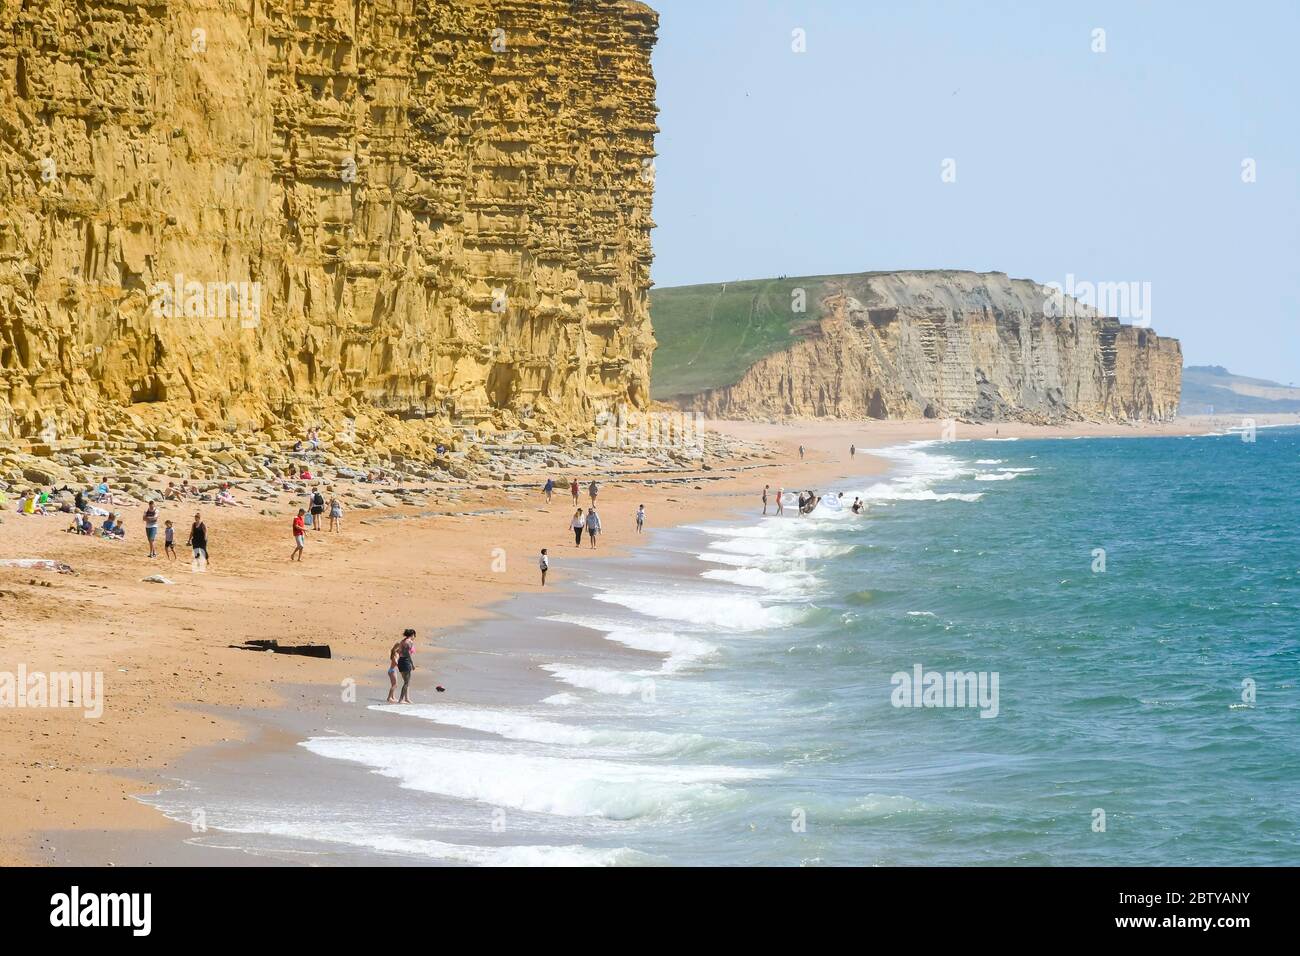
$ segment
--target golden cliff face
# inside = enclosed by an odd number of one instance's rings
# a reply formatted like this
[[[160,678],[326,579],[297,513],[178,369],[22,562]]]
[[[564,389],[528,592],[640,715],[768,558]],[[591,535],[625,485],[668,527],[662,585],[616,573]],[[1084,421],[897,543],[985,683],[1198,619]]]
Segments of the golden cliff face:
[[[191,431],[233,430],[373,408],[445,422],[545,423],[563,430],[589,430],[598,411],[619,404],[646,407],[652,346],[648,307],[655,101],[650,59],[658,17],[643,4],[605,0],[421,0],[228,4],[183,0],[165,5],[123,5],[110,0],[2,1],[0,62],[0,438],[95,434],[130,416]]]
[[[1067,314],[1046,314],[1044,305],[1052,296],[1042,285],[996,273],[940,271],[864,275],[840,284],[822,299],[822,318],[792,347],[758,361],[732,386],[709,390],[680,403],[713,417],[742,418],[834,417],[851,419],[920,417],[1055,422],[1074,420],[1135,421],[1168,420],[1176,415],[1180,396],[1182,361],[1179,341],[1102,316],[1071,301]]]

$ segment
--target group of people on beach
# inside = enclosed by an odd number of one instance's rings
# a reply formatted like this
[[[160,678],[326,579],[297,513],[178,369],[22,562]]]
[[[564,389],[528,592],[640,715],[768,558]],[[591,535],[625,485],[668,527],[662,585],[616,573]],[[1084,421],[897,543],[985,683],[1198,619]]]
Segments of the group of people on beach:
[[[576,478],[569,478],[569,491],[575,510],[570,521],[570,528],[574,535],[574,547],[580,547],[584,531],[587,536],[590,548],[595,549],[597,536],[602,532],[601,518],[596,508],[596,503],[600,490],[600,483],[594,479],[587,484],[589,506],[585,511],[579,505],[581,491],[579,483]],[[643,533],[646,517],[645,505],[640,504],[636,513],[635,524],[637,533]],[[549,504],[552,500],[556,487],[556,483],[553,478],[548,477],[542,489],[543,495]],[[545,572],[549,566],[545,558],[546,552],[544,548],[540,562],[544,585]]]
[[[781,516],[785,514],[785,507],[783,498],[786,493],[783,488],[778,487],[774,499],[770,498],[770,485],[765,485],[761,494],[762,508],[762,515],[768,515],[769,502],[774,500],[775,506],[774,515]],[[811,513],[823,499],[812,489],[798,493],[797,504],[799,515],[805,515]],[[866,510],[866,504],[859,497],[855,497],[851,507],[852,514],[863,514]],[[838,500],[843,498],[842,491],[834,497]]]
[[[308,527],[317,532],[322,530],[326,508],[326,502],[322,489],[318,486],[313,488],[308,498],[306,507],[300,507],[292,521],[292,533],[295,544],[289,560],[301,562],[304,554]],[[329,529],[330,533],[340,533],[343,515],[343,505],[337,497],[331,497],[328,505]]]

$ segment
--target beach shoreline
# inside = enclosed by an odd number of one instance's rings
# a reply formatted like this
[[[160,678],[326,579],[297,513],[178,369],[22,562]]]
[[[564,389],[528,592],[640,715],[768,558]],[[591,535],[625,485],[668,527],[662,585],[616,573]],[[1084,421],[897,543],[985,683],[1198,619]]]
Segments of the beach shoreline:
[[[140,575],[168,570],[144,559],[140,539],[100,547],[103,556],[74,579],[38,572],[0,571],[7,630],[1,669],[24,664],[29,670],[100,669],[108,677],[103,718],[92,721],[63,709],[7,711],[4,755],[15,768],[17,784],[0,802],[5,865],[70,862],[52,841],[60,832],[100,833],[110,848],[114,835],[179,826],[133,797],[157,790],[178,760],[221,742],[256,740],[265,710],[309,712],[309,688],[356,686],[360,695],[381,686],[384,653],[404,625],[420,627],[424,668],[437,652],[426,636],[489,617],[504,600],[537,588],[536,551],[549,547],[556,582],[579,577],[592,551],[574,548],[567,532],[567,492],[543,508],[539,489],[524,497],[500,486],[482,486],[464,509],[491,513],[350,524],[341,540],[309,540],[307,565],[285,572],[289,538],[282,517],[245,516],[226,534],[225,554],[206,577],[179,571],[175,588],[140,582]],[[638,503],[646,503],[652,529],[714,519],[752,508],[757,516],[763,483],[797,490],[888,470],[889,461],[866,454],[849,459],[849,443],[863,450],[943,437],[941,422],[817,422],[781,425],[729,422],[705,426],[745,441],[769,443],[775,457],[708,462],[708,469],[683,474],[691,484],[640,485],[634,476],[603,477],[600,503],[605,529],[597,555],[624,554],[638,545],[631,517]],[[957,423],[954,439],[1186,435],[1241,425],[1239,418],[1213,420],[1194,418],[1157,426],[1084,425],[1049,427],[1001,423],[984,427]],[[0,528],[0,558],[30,556],[31,548],[89,544],[61,534],[61,520],[18,518],[8,511]],[[336,655],[329,661],[233,649],[229,646],[254,637],[332,644]]]

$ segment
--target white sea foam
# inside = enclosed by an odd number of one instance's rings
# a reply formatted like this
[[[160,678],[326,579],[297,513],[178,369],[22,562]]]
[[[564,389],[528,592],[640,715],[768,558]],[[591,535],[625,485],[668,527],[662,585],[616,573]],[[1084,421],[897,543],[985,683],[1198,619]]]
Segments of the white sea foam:
[[[228,833],[272,836],[342,845],[396,855],[489,867],[504,866],[512,867],[533,866],[553,867],[634,865],[654,862],[645,854],[625,847],[602,848],[569,845],[522,844],[497,846],[456,844],[437,840],[382,832],[372,822],[354,823],[336,819],[322,820],[312,818],[318,808],[304,808],[299,819],[274,819],[270,814],[284,809],[274,808],[247,813],[223,809],[209,824],[210,828]],[[179,814],[168,813],[172,818],[188,824],[192,810]]]
[[[367,737],[312,737],[300,745],[321,756],[362,764],[380,775],[397,780],[402,787],[495,806],[564,817],[600,817],[619,820],[678,815],[693,808],[735,802],[740,794],[724,785],[765,776],[766,772],[721,766],[653,764],[571,757],[557,757],[501,750],[472,749],[467,746],[447,746],[443,742]]]
[[[1015,479],[1019,476],[1014,473],[999,472],[997,473],[986,473],[975,476],[975,480],[980,481],[1002,481]]]
[[[632,731],[594,728],[539,718],[525,711],[482,708],[451,707],[440,705],[414,705],[396,708],[386,705],[372,705],[369,709],[423,719],[447,726],[454,726],[492,734],[511,740],[571,747],[595,748],[604,747],[627,753],[654,755],[682,754],[700,750],[708,743],[707,738],[697,734],[669,734],[650,731]]]
[[[868,503],[898,501],[977,501],[983,496],[979,493],[941,493],[933,490],[934,485],[968,476],[972,472],[968,464],[950,456],[937,454],[922,450],[934,446],[937,442],[917,442],[906,445],[877,450],[872,453],[897,461],[903,471],[902,475],[875,484],[856,494]]]
[[[647,678],[635,676],[635,672],[630,673],[607,669],[556,664],[546,664],[541,667],[559,680],[576,688],[594,691],[603,694],[622,696],[632,696],[642,692]],[[567,698],[576,699],[573,694],[556,694],[555,698]],[[551,703],[554,698],[547,698],[546,702]],[[569,699],[555,703],[569,703]]]
[[[716,580],[751,588],[760,589],[766,593],[778,596],[796,596],[804,598],[814,591],[819,583],[815,575],[797,571],[775,572],[756,567],[740,567],[733,569],[715,569],[702,572],[701,577],[710,580]]]
[[[611,590],[594,595],[596,600],[622,606],[655,619],[687,623],[697,627],[726,632],[750,632],[780,628],[796,623],[807,616],[807,608],[780,605],[767,607],[755,598],[725,592],[621,591]]]
[[[578,695],[568,692],[562,692],[548,696],[541,702],[550,706],[563,707],[572,706],[581,703],[581,699]]]
[[[667,655],[668,659],[663,666],[664,672],[670,672],[716,653],[717,648],[706,641],[669,632],[649,629],[626,623],[578,615],[559,614],[546,617],[548,621],[573,625],[602,632],[606,640],[637,650]]]

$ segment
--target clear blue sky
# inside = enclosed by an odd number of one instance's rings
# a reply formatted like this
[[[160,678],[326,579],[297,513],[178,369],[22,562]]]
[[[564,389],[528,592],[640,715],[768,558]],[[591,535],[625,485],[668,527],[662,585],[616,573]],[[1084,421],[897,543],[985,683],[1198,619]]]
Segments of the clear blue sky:
[[[1234,371],[1300,384],[1300,2],[1281,2],[936,2],[909,0],[650,0],[662,17],[655,63],[659,108],[654,281],[662,286],[745,278],[909,268],[965,268],[1064,283],[1068,273],[1091,281],[1151,283],[1151,323],[1157,332],[1181,338],[1187,364],[1222,364]],[[941,182],[941,162],[956,159],[956,183]],[[1242,183],[1242,160],[1257,162],[1257,182]],[[806,30],[806,53],[791,51],[793,29]],[[1105,29],[1106,53],[1092,53],[1094,28]]]

